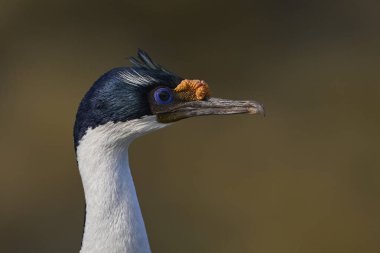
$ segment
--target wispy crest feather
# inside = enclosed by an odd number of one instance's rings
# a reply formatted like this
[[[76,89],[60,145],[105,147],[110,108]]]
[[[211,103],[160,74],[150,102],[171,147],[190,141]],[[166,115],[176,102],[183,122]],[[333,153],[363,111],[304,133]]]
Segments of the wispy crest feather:
[[[129,61],[132,63],[133,67],[131,68],[125,69],[120,72],[119,75],[123,80],[130,84],[137,86],[148,86],[154,83],[163,83],[171,86],[176,85],[183,79],[177,75],[165,69],[161,66],[153,61],[149,55],[144,51],[138,48],[137,58],[133,57],[129,57]]]
[[[158,83],[159,81],[159,79],[149,75],[143,75],[139,72],[134,69],[129,69],[129,71],[123,71],[119,73],[119,74],[123,81],[136,86],[148,86],[152,84],[153,83]]]
[[[134,66],[144,68],[158,70],[162,70],[163,68],[159,65],[154,62],[146,52],[140,49],[139,48],[137,53],[138,59],[131,57],[129,59],[130,61]]]
[[[149,53],[147,53],[141,49],[138,49],[137,56],[137,58],[133,57],[129,57],[129,61],[131,62],[134,67],[144,68],[146,69],[162,71],[168,74],[175,76],[177,76],[177,75],[167,70],[160,65],[154,62],[148,54]]]

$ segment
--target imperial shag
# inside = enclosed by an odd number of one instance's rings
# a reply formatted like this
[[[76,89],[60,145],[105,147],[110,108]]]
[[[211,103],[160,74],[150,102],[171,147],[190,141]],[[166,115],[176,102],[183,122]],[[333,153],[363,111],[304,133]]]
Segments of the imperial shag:
[[[89,90],[81,101],[77,114],[74,129],[74,141],[79,169],[85,193],[86,207],[86,214],[81,253],[147,253],[151,252],[128,161],[128,148],[130,143],[139,136],[164,127],[175,121],[195,116],[208,115],[243,114],[264,114],[263,106],[255,101],[234,101],[210,97],[209,87],[205,81],[184,79],[156,64],[145,52],[138,50],[138,58],[130,58],[133,67],[122,67],[113,69],[101,76]]]

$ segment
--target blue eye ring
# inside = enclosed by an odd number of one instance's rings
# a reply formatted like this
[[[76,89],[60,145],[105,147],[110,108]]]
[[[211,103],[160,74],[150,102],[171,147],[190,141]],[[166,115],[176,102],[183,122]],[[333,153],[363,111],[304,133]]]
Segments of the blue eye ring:
[[[157,104],[161,105],[165,105],[171,103],[173,100],[173,93],[171,89],[166,87],[162,87],[157,89],[154,91],[154,98]]]

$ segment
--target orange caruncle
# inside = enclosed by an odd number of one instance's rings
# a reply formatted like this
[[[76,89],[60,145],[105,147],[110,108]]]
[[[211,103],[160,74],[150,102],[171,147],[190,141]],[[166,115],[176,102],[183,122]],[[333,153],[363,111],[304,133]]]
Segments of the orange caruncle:
[[[192,80],[184,79],[174,90],[182,100],[188,101],[203,100],[207,97],[209,97],[210,93],[209,88],[206,82],[202,80]]]

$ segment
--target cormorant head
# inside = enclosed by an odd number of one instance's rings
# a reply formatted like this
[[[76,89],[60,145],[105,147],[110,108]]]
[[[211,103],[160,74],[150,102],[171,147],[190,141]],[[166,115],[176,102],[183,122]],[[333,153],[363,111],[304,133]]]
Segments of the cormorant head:
[[[209,87],[204,81],[184,79],[154,63],[144,51],[138,50],[138,58],[130,58],[133,66],[112,69],[99,78],[85,95],[80,104],[77,114],[74,129],[74,140],[76,148],[89,130],[108,124],[115,124],[121,122],[134,122],[145,121],[144,125],[153,124],[163,126],[169,123],[194,116],[222,114],[255,114],[259,113],[264,114],[263,106],[255,101],[236,101],[214,98],[210,97]],[[160,127],[149,127],[139,128],[141,134]],[[123,129],[128,132],[132,129]],[[146,122],[146,118],[151,119]]]

